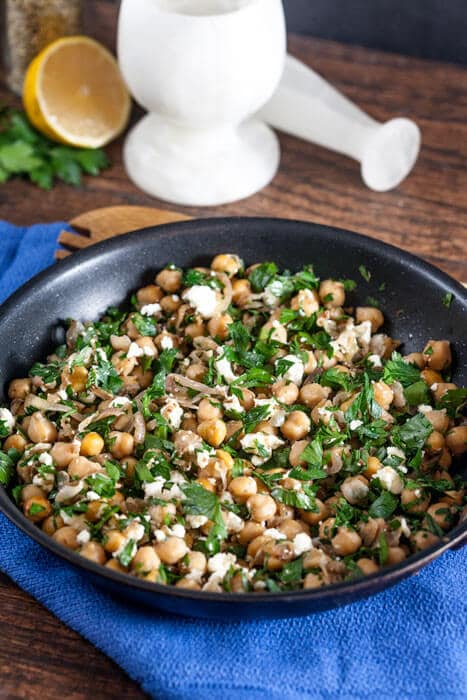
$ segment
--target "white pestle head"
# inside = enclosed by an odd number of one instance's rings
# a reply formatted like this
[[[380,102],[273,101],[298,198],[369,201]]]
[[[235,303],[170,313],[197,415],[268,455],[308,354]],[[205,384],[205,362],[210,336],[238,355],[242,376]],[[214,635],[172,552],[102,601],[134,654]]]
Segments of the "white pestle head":
[[[388,121],[380,126],[376,127],[365,145],[361,160],[361,175],[366,185],[371,189],[382,192],[395,188],[403,181],[410,172],[415,164],[419,153],[421,142],[421,135],[419,127],[412,121],[406,118],[396,118]]]

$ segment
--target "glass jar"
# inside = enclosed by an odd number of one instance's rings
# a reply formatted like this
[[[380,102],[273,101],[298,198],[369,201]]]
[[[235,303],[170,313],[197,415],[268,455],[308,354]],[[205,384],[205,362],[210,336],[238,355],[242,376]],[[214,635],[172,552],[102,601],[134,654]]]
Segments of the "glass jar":
[[[31,61],[46,45],[63,36],[79,34],[82,32],[82,12],[83,0],[3,0],[3,34],[4,56],[7,84],[16,94],[21,94],[26,70]]]

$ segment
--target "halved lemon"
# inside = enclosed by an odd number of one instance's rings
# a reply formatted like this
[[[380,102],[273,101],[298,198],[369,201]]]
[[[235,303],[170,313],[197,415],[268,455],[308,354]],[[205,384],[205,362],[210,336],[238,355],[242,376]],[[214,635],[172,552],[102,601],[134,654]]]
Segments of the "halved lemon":
[[[121,76],[117,62],[110,52],[99,43],[85,36],[73,36],[60,39],[48,45],[30,64],[25,79],[23,95],[24,106],[30,120],[38,130],[55,140],[69,145],[87,148],[98,148],[108,143],[122,132],[128,121],[131,103],[129,94]]]

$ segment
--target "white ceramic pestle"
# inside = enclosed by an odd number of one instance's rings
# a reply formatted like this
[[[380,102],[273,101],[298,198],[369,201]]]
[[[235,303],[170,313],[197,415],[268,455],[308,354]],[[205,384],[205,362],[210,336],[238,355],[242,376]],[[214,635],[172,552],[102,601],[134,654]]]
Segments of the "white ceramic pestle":
[[[415,163],[419,152],[421,140],[420,130],[414,122],[406,118],[394,118],[382,124],[370,117],[314,71],[291,56],[287,56],[283,75],[278,88],[270,100],[258,113],[258,117],[273,127],[348,156],[360,162],[362,178],[368,187],[377,191],[386,191],[395,187],[409,174]]]

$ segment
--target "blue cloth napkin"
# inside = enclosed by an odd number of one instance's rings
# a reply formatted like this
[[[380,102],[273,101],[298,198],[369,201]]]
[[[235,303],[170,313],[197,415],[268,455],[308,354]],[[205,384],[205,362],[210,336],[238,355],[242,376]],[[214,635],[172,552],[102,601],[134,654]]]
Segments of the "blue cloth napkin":
[[[418,575],[374,597],[347,607],[299,619],[237,623],[222,623],[183,618],[130,606],[95,587],[86,578],[27,538],[4,517],[0,515],[0,568],[68,625],[80,633],[117,662],[153,697],[159,700],[229,700],[295,700],[307,698],[319,700],[352,699],[370,700],[441,699],[461,700],[467,698],[466,585],[467,551],[448,552]],[[0,294],[2,298],[32,274],[52,263],[56,237],[63,224],[39,225],[23,230],[0,221]]]

